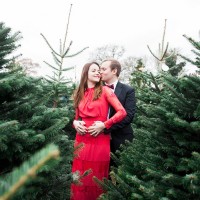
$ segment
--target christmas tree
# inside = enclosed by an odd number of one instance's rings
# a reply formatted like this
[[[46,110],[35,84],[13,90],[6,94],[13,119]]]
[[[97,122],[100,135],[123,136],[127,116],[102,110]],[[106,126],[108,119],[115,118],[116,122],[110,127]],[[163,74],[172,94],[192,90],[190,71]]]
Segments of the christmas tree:
[[[30,158],[34,154],[48,145],[52,143],[56,144],[59,148],[61,154],[59,161],[51,162],[45,165],[37,178],[27,184],[25,189],[18,191],[13,199],[21,199],[25,200],[32,199],[64,199],[69,198],[71,179],[71,163],[73,148],[73,142],[68,137],[64,129],[70,120],[68,116],[71,116],[71,111],[66,104],[64,108],[53,108],[53,105],[49,106],[49,102],[54,94],[53,90],[46,92],[46,81],[40,78],[35,78],[27,76],[23,71],[22,68],[15,63],[11,54],[17,47],[16,43],[20,37],[20,33],[16,33],[12,34],[11,29],[6,27],[2,22],[0,25],[0,70],[0,164],[1,180],[4,180],[10,174],[25,161]],[[9,182],[3,183],[8,185],[12,183]],[[20,170],[21,176],[24,170]]]
[[[101,196],[101,199],[123,200],[130,199],[148,199],[155,200],[160,199],[164,200],[175,199],[179,199],[196,200],[200,199],[200,175],[199,171],[200,145],[200,86],[199,69],[195,75],[178,78],[177,73],[173,74],[169,72],[165,72],[156,78],[152,74],[143,76],[144,80],[148,78],[146,82],[151,84],[144,84],[143,87],[137,87],[136,91],[137,99],[137,116],[133,123],[135,135],[134,143],[127,143],[126,147],[124,146],[118,161],[118,168],[114,168],[111,172],[112,180],[104,180],[103,183],[95,179],[107,192]],[[183,57],[188,61],[200,68],[200,43],[190,38],[186,37],[195,48],[194,52],[196,56],[196,61]]]

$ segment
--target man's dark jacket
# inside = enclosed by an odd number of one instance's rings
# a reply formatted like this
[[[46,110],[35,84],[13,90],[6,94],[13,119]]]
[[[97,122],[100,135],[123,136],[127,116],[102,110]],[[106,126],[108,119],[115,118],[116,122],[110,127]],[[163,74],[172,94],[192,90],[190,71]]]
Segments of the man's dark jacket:
[[[131,125],[131,124],[133,120],[136,108],[135,93],[134,89],[131,87],[118,81],[118,82],[115,89],[115,93],[122,105],[125,109],[127,113],[127,115],[122,121],[118,123],[113,125],[110,129],[106,129],[105,132],[106,133],[111,133],[111,152],[113,152],[113,153],[117,150],[118,150],[120,145],[125,143],[125,139],[126,140],[132,141],[133,137],[134,137],[133,132]],[[115,110],[111,107],[110,106],[110,111],[109,118],[113,116],[115,114]]]

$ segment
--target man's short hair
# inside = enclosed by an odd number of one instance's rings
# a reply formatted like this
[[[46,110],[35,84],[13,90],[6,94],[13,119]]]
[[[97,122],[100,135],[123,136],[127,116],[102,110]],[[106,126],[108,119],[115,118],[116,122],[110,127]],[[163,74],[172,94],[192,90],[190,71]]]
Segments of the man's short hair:
[[[121,66],[120,62],[115,59],[111,58],[110,58],[105,60],[101,63],[107,62],[105,61],[110,61],[110,66],[111,70],[117,69],[117,73],[116,74],[118,78],[121,72]]]

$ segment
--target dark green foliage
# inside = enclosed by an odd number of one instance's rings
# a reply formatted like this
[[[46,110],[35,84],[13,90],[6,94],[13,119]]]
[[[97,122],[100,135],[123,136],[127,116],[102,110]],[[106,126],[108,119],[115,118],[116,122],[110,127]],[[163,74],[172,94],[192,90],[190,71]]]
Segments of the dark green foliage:
[[[24,74],[23,70],[13,62],[4,59],[16,46],[14,45],[15,39],[10,43],[11,38],[17,39],[15,35],[11,36],[5,35],[5,31],[1,29],[11,30],[1,26],[0,31],[0,38],[4,39],[6,43],[10,44],[5,52],[4,56],[0,57],[0,70],[3,66],[3,64],[7,63],[0,72],[0,167],[1,179],[3,180],[6,175],[13,171],[13,169],[19,166],[36,152],[52,142],[58,146],[61,153],[61,158],[57,161],[53,161],[43,167],[43,171],[39,173],[39,178],[38,178],[27,184],[25,189],[20,191],[12,198],[22,200],[46,199],[68,199],[70,194],[71,174],[71,164],[73,148],[73,141],[69,140],[67,129],[68,124],[72,119],[73,111],[70,100],[61,102],[58,107],[53,108],[53,104],[49,102],[53,99],[54,90],[45,90],[49,83],[42,79],[30,77]],[[68,97],[72,94],[69,92],[73,90],[66,86],[63,89]],[[57,99],[61,101],[63,99]]]
[[[165,59],[165,63],[169,68],[168,73],[169,73],[173,76],[178,76],[179,72],[181,72],[181,71],[186,64],[187,63],[183,62],[177,63],[177,55],[171,52],[170,51],[169,56],[167,53],[166,56],[167,58]],[[173,55],[170,55],[171,53]]]
[[[118,168],[113,167],[112,174],[115,180],[105,180],[103,187],[107,189],[107,193],[103,194],[101,199],[120,200],[134,199],[164,200],[179,199],[196,200],[200,199],[200,134],[200,79],[198,75],[190,76],[185,76],[181,78],[177,78],[177,73],[168,72],[155,77],[145,73],[141,74],[140,79],[145,81],[142,88],[140,85],[133,85],[136,87],[137,105],[137,113],[133,124],[135,135],[134,143],[128,143],[122,147],[122,151],[120,155]],[[199,43],[192,40],[197,52],[200,48]],[[192,63],[199,67],[198,63],[199,57]]]
[[[44,169],[44,165],[53,160],[54,159],[58,159],[59,157],[59,151],[57,146],[52,144],[48,145],[44,148],[38,152],[37,152],[33,155],[19,167],[15,169],[10,173],[5,176],[4,177],[1,181],[0,193],[0,197],[2,200],[9,199],[19,190],[23,191],[24,187],[23,187],[25,183],[31,179],[35,178],[35,176],[40,170],[40,172]]]
[[[1,22],[0,25],[0,68],[1,70],[4,66],[4,65],[8,63],[11,59],[6,57],[6,56],[14,51],[18,46],[16,44],[17,41],[21,38],[20,33],[21,32],[17,32],[13,34],[11,34],[11,28],[5,26],[5,24]]]

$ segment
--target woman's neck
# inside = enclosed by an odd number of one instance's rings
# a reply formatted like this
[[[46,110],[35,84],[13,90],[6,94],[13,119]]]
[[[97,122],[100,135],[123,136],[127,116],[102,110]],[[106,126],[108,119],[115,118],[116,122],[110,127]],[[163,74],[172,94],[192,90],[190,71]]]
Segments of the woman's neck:
[[[89,82],[87,82],[88,88],[91,88],[95,87],[95,83],[87,81]]]

